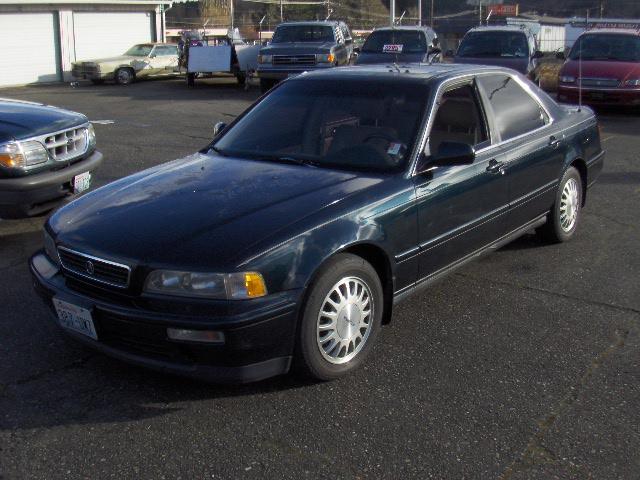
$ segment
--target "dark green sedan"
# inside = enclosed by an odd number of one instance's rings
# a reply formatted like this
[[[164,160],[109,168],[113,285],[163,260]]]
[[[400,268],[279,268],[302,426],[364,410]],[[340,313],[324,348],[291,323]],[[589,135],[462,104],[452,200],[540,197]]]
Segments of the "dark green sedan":
[[[514,70],[465,65],[405,66],[348,67],[302,74],[281,83],[228,126],[217,125],[214,141],[195,155],[143,171],[96,190],[57,211],[45,225],[45,248],[30,259],[35,287],[53,311],[55,320],[73,337],[105,353],[139,365],[217,381],[253,381],[288,372],[292,365],[316,379],[331,380],[352,371],[367,358],[382,326],[391,321],[394,304],[479,255],[492,250],[535,228],[549,242],[564,242],[576,235],[587,192],[604,166],[597,121],[591,109],[559,105]]]

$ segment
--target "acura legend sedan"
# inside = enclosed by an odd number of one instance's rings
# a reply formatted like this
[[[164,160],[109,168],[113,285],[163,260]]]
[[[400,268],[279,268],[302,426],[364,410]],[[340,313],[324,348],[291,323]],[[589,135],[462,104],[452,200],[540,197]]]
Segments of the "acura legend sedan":
[[[503,68],[444,64],[435,66],[363,66],[312,72],[285,80],[226,127],[218,124],[213,141],[199,153],[134,174],[96,190],[57,211],[45,224],[44,247],[29,260],[35,286],[62,329],[95,349],[129,362],[169,372],[218,381],[252,382],[296,369],[323,381],[349,374],[366,360],[383,325],[391,321],[394,304],[481,254],[497,248],[534,228],[548,241],[563,242],[575,236],[588,189],[604,166],[596,118],[590,109],[559,105],[515,71]]]

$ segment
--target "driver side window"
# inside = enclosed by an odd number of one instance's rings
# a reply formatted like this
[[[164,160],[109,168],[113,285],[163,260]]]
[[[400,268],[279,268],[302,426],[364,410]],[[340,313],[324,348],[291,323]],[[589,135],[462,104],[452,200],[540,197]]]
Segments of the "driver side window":
[[[437,154],[440,146],[443,142],[465,143],[471,145],[477,150],[489,144],[488,132],[480,106],[474,88],[470,85],[465,85],[445,91],[440,100],[440,104],[436,112],[434,120],[429,137],[429,152],[432,156]]]

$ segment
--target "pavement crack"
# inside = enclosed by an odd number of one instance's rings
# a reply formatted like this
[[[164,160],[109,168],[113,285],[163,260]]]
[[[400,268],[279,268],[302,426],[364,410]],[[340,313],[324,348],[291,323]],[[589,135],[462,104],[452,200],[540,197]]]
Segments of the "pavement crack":
[[[538,293],[542,293],[569,300],[583,302],[586,304],[612,309],[627,313],[631,313],[635,315],[640,315],[640,309],[618,305],[612,303],[608,303],[577,297],[562,293],[538,287],[533,287],[517,283],[498,280],[480,277],[463,273],[456,273],[455,275],[464,278],[488,283],[492,283],[504,286],[513,287]]]
[[[498,480],[510,480],[515,473],[526,471],[537,465],[546,464],[562,464],[566,466],[581,478],[593,479],[593,475],[584,467],[566,459],[560,458],[543,445],[544,439],[559,417],[571,407],[579,397],[581,393],[598,368],[613,354],[623,348],[631,330],[615,331],[616,338],[609,346],[598,354],[589,364],[577,383],[569,388],[568,392],[560,400],[554,408],[542,419],[537,422],[538,430],[530,437],[524,450],[505,470]]]
[[[35,381],[39,380],[49,375],[81,367],[85,365],[90,359],[94,358],[93,354],[80,358],[64,365],[38,372],[16,381],[5,384],[0,384],[0,391],[5,390],[6,387],[23,385]]]

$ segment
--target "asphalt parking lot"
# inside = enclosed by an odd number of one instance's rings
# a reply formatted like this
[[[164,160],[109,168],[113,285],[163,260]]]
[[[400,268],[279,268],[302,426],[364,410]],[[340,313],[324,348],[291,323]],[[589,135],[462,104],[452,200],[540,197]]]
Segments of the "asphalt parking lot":
[[[640,112],[601,111],[602,136],[607,155],[604,173],[589,194],[578,237],[564,245],[544,245],[529,235],[472,264],[398,306],[391,324],[385,327],[366,366],[352,376],[332,383],[311,384],[290,375],[244,386],[209,385],[139,369],[87,350],[66,339],[32,290],[26,259],[41,246],[43,218],[0,223],[0,478],[303,478],[636,479],[640,474],[640,230]],[[45,102],[85,113],[96,125],[98,145],[106,161],[95,177],[97,186],[162,162],[186,155],[208,143],[214,122],[231,120],[259,96],[257,89],[240,90],[233,80],[205,80],[192,90],[178,79],[121,86],[58,85],[1,90],[0,96]]]

